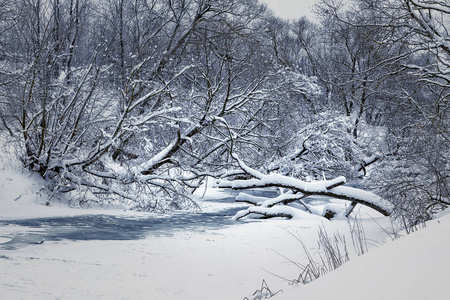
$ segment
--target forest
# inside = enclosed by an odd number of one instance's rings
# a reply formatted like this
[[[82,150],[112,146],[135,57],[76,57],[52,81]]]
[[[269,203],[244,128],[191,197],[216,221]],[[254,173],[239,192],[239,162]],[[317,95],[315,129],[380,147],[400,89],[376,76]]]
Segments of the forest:
[[[316,5],[317,23],[307,19],[285,20],[276,17],[264,4],[252,0],[0,0],[0,130],[7,133],[25,167],[45,177],[52,196],[48,203],[67,197],[74,206],[121,204],[132,209],[164,212],[182,209],[195,210],[199,207],[192,199],[192,192],[208,178],[243,181],[264,174],[275,174],[308,182],[332,182],[337,178],[377,195],[394,208],[388,212],[410,225],[427,220],[450,204],[450,3],[446,0],[355,0],[346,4],[338,0],[322,0]],[[289,199],[298,201],[303,195]]]

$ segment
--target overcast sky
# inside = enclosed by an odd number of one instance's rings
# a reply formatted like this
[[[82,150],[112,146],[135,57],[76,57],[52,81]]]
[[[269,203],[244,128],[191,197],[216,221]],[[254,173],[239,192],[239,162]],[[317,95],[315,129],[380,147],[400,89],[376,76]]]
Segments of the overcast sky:
[[[275,14],[279,17],[288,19],[297,18],[302,16],[306,16],[311,19],[315,17],[311,11],[311,7],[315,4],[316,0],[259,0],[262,2],[267,4],[269,8],[273,10]]]

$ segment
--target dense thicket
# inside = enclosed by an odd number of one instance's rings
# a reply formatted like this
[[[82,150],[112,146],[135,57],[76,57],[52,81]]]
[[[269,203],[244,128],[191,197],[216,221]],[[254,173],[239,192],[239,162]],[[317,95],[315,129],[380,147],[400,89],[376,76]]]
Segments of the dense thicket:
[[[139,209],[162,210],[196,207],[188,195],[207,176],[225,176],[235,163],[231,155],[233,151],[253,167],[309,180],[332,178],[342,175],[376,191],[396,205],[397,211],[410,222],[429,217],[432,212],[449,204],[449,74],[450,38],[448,34],[450,7],[445,1],[385,0],[355,0],[350,7],[333,0],[322,0],[317,7],[320,24],[312,23],[305,19],[290,21],[280,20],[257,1],[173,0],[100,1],[84,0],[0,0],[0,106],[1,128],[9,133],[20,146],[18,152],[26,166],[48,179],[49,185],[55,196],[67,193],[77,203],[106,203],[118,201]]]

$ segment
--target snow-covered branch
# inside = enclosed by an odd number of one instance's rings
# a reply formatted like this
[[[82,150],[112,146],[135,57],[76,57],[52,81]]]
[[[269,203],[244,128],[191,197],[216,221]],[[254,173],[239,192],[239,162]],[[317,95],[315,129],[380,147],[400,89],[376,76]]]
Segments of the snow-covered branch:
[[[291,207],[287,206],[278,206],[270,208],[258,206],[251,206],[246,210],[242,210],[237,213],[234,217],[235,220],[238,220],[242,218],[251,214],[257,214],[267,218],[282,217],[292,219],[313,220],[324,219],[320,216],[316,215]]]
[[[393,205],[379,196],[367,191],[342,185],[346,182],[344,177],[338,177],[332,180],[328,180],[313,182],[307,182],[291,177],[275,174],[266,175],[248,166],[234,154],[234,156],[240,167],[248,174],[255,178],[249,180],[219,181],[217,186],[221,188],[230,188],[240,190],[255,188],[280,187],[291,191],[291,193],[282,194],[273,199],[261,197],[256,197],[242,193],[236,197],[236,201],[249,203],[253,205],[245,212],[240,212],[235,218],[239,219],[251,213],[256,213],[269,216],[269,212],[273,212],[272,216],[289,216],[291,217],[298,216],[292,212],[297,209],[290,207],[281,206],[298,200],[305,210],[300,215],[311,213],[311,209],[301,200],[312,195],[320,195],[349,201],[367,206],[387,216],[391,214],[393,210]]]
[[[230,182],[223,181],[219,183],[219,187],[226,187],[236,189],[261,188],[264,187],[273,187],[273,186],[293,189],[299,192],[307,194],[320,193],[326,193],[335,187],[346,183],[345,177],[341,176],[334,179],[315,182],[307,182],[291,177],[275,174],[266,175],[248,166],[235,154],[232,155],[237,160],[240,167],[248,174],[256,178],[255,179],[245,180],[238,180]]]

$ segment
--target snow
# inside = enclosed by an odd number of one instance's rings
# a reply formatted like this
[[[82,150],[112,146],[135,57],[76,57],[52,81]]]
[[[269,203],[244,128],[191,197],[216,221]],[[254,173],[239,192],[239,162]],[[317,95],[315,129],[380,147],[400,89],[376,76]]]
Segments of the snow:
[[[0,153],[0,186],[2,193],[0,200],[0,286],[0,299],[211,299],[227,300],[249,298],[261,285],[263,279],[273,292],[283,290],[274,299],[447,299],[447,275],[450,264],[447,253],[450,246],[450,214],[445,214],[427,224],[427,228],[391,242],[388,235],[390,220],[367,207],[360,207],[360,213],[370,248],[367,254],[358,257],[351,249],[351,242],[347,243],[350,253],[350,261],[339,268],[306,285],[291,286],[277,275],[290,280],[298,277],[300,270],[292,261],[305,264],[306,257],[302,246],[294,236],[299,237],[312,254],[319,251],[317,244],[319,226],[323,226],[330,235],[336,232],[346,235],[346,240],[351,241],[347,221],[344,217],[329,221],[319,218],[310,220],[299,217],[288,221],[283,219],[239,222],[235,225],[218,230],[194,231],[178,231],[169,236],[149,235],[142,239],[127,241],[45,241],[41,244],[32,244],[12,250],[1,248],[14,237],[32,231],[45,229],[28,227],[8,224],[8,220],[40,217],[97,214],[113,214],[119,216],[142,217],[142,213],[108,209],[72,209],[53,201],[51,207],[45,206],[47,198],[41,178],[23,170],[10,152]],[[199,203],[205,211],[218,211],[232,207],[248,207],[241,203],[228,204],[217,201],[225,196],[222,190],[209,188]]]
[[[292,207],[286,206],[277,206],[270,208],[265,207],[261,206],[252,206],[247,209],[248,213],[267,214],[275,214],[292,216],[292,219],[307,220],[315,220],[324,221],[322,217],[317,215],[312,214]]]
[[[450,214],[427,223],[427,228],[389,243],[377,249],[373,249],[363,256],[352,259],[337,270],[309,284],[296,287],[275,298],[280,300],[287,299],[345,299],[349,300],[354,299],[376,300],[383,299],[406,299],[410,300],[429,299],[450,299],[450,293],[447,288],[450,263],[448,256],[448,250],[450,246],[450,238],[448,234],[450,227]]]
[[[321,193],[346,183],[346,179],[343,175],[330,180],[311,182],[304,181],[293,177],[281,175],[276,173],[266,175],[246,165],[246,163],[240,159],[237,154],[233,154],[233,158],[237,161],[240,167],[247,173],[256,178],[252,180],[237,180],[232,182],[222,181],[218,183],[218,187],[224,187],[241,188],[250,185],[256,185],[260,186],[271,185],[293,187],[301,191],[306,191],[310,193]]]
[[[267,201],[270,201],[271,199],[266,197],[256,196],[251,195],[246,193],[239,193],[236,197],[235,199],[238,201],[246,201],[252,203],[256,205],[261,205]]]
[[[330,190],[336,195],[341,195],[349,198],[362,200],[368,203],[372,203],[377,205],[383,208],[388,211],[393,211],[393,205],[379,196],[370,192],[355,188],[346,186],[339,186],[334,188]]]
[[[9,238],[0,237],[0,244],[4,244],[9,242],[13,239]]]
[[[393,210],[393,205],[389,202],[371,192],[341,185],[346,183],[346,178],[342,176],[336,178],[332,180],[327,180],[311,182],[304,181],[293,177],[281,175],[275,173],[266,175],[248,166],[234,154],[233,156],[238,162],[241,168],[247,173],[256,178],[248,180],[237,180],[233,181],[223,180],[218,182],[216,186],[224,188],[241,189],[261,187],[282,187],[299,191],[305,194],[312,194],[325,195],[354,201],[382,211],[385,215],[389,215]]]
[[[83,298],[94,299],[240,299],[253,292],[253,288],[259,286],[262,278],[268,275],[261,267],[280,270],[276,265],[282,265],[283,259],[274,253],[267,242],[267,238],[275,238],[283,231],[275,226],[271,232],[261,232],[256,224],[251,224],[242,232],[238,230],[222,231],[200,235],[183,234],[172,237],[150,237],[144,240],[127,242],[72,242],[46,243],[12,251],[0,251],[7,259],[0,259],[0,294],[7,299],[19,298],[26,299],[43,299],[48,296],[69,299]],[[284,239],[278,246],[289,249],[296,249],[296,242],[290,239]],[[289,255],[294,255],[292,250]]]
[[[141,166],[134,171],[135,174],[139,174],[141,172],[146,171],[150,169],[156,164],[158,163],[165,158],[170,151],[175,147],[176,143],[177,142],[171,142],[167,147],[162,150],[151,159],[147,162]]]

